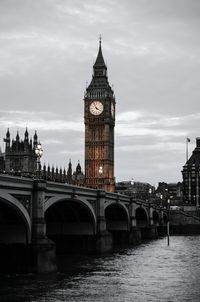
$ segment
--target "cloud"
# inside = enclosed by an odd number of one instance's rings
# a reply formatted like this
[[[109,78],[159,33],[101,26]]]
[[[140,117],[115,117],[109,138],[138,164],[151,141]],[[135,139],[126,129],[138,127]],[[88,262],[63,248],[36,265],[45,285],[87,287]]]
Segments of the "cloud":
[[[122,151],[126,153],[133,152],[137,152],[143,150],[141,149],[145,149],[145,152],[150,151],[155,151],[162,152],[168,150],[168,152],[173,152],[171,151],[178,152],[182,152],[185,147],[185,142],[183,141],[181,142],[159,142],[150,144],[150,142],[148,142],[144,147],[144,143],[143,145],[138,144],[118,146],[117,150],[120,151]]]
[[[75,155],[81,155],[82,156],[83,155],[83,151],[81,150],[63,150],[59,152],[59,154],[66,155],[67,155],[71,154],[72,156]]]
[[[78,118],[70,120],[64,120],[60,117],[55,115],[54,113],[48,112],[14,111],[0,111],[0,126],[6,128],[20,128],[24,129],[26,127],[32,130],[47,131],[69,131],[82,132],[84,131],[84,127],[82,122],[80,122],[81,118]],[[57,117],[55,120],[55,116]]]
[[[197,113],[179,116],[169,116],[161,114],[156,114],[149,112],[145,112],[130,111],[124,112],[119,114],[117,118],[116,131],[117,135],[122,136],[146,136],[148,135],[158,137],[179,137],[186,136],[189,131],[191,122],[200,122],[200,113]]]
[[[44,145],[62,145],[65,143],[63,141],[54,139],[44,139],[43,142]]]
[[[65,163],[72,153],[75,162],[84,152],[83,96],[86,80],[92,78],[92,65],[98,50],[98,36],[102,34],[102,47],[105,61],[108,61],[109,82],[115,84],[114,88],[117,102],[117,109],[115,135],[116,144],[115,171],[117,179],[127,179],[132,172],[134,179],[146,180],[180,178],[180,167],[185,159],[184,150],[185,135],[193,139],[199,135],[200,62],[199,49],[200,7],[199,0],[171,0],[167,1],[153,0],[134,1],[100,0],[93,1],[89,0],[42,0],[38,1],[8,0],[0,2],[0,94],[1,106],[4,110],[0,112],[0,133],[3,138],[8,127],[16,134],[17,129],[24,133],[26,125],[30,131],[37,130],[45,151],[44,154],[45,160],[56,164]]]

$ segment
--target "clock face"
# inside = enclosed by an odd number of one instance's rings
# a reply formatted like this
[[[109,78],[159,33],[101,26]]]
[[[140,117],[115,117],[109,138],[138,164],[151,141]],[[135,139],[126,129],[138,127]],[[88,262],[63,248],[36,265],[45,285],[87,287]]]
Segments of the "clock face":
[[[114,117],[115,109],[114,108],[114,104],[112,102],[111,107],[111,113],[112,117]]]
[[[93,101],[90,105],[90,113],[94,115],[100,115],[103,111],[103,104],[99,101]]]

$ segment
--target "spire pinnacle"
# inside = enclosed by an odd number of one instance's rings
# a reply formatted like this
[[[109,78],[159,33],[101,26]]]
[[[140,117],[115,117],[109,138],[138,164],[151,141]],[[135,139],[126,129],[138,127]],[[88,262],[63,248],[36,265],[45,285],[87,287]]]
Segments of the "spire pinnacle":
[[[16,141],[19,141],[20,137],[19,136],[19,132],[17,130]]]
[[[25,135],[24,133],[25,139],[28,139],[28,130],[26,126]]]
[[[102,39],[100,34],[99,41],[99,49],[98,54],[96,60],[94,64],[94,68],[97,67],[106,67],[106,65],[104,61],[104,59],[102,53],[101,43]]]
[[[9,127],[7,130],[6,137],[9,138],[10,138],[10,134]]]

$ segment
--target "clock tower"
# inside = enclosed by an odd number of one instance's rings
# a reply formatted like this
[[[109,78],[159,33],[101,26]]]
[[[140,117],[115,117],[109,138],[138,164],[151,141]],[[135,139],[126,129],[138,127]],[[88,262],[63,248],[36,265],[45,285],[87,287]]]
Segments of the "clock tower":
[[[99,49],[97,57],[93,67],[93,76],[90,84],[86,89],[84,100],[84,112],[85,134],[85,185],[94,188],[101,188],[106,191],[110,192],[114,192],[115,188],[114,169],[114,138],[115,116],[115,100],[114,93],[108,81],[107,72],[107,68],[102,54],[101,39],[99,40]]]

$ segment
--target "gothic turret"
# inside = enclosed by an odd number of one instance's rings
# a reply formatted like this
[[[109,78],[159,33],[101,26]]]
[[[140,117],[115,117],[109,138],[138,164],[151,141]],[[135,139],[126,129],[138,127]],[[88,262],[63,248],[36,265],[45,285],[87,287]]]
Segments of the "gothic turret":
[[[83,185],[84,183],[84,175],[81,168],[80,162],[78,160],[78,163],[76,167],[76,171],[74,171],[72,178],[73,179],[73,183],[76,185]]]
[[[19,132],[17,130],[16,141],[17,142],[19,142],[20,138],[19,136]]]
[[[36,147],[38,143],[38,139],[37,132],[35,131],[33,143],[34,149]]]
[[[29,137],[29,136],[27,128],[26,128],[24,136],[24,140],[27,141],[28,141]]]
[[[10,133],[9,128],[7,129],[6,138],[5,137],[4,141],[6,145],[6,150],[8,151],[10,148]]]
[[[78,174],[82,172],[81,169],[80,161],[79,160],[76,168],[76,174]]]
[[[72,167],[71,158],[69,161],[67,173],[67,183],[71,184],[72,182]]]
[[[10,132],[8,127],[6,135],[6,139],[10,140]]]

